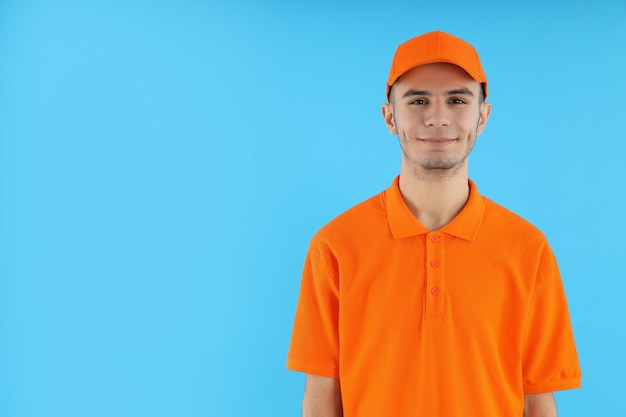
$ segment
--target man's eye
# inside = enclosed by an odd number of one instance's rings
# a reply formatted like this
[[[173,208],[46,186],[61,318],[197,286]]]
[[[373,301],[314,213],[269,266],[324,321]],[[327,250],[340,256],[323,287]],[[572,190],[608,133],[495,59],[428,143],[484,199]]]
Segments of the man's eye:
[[[422,105],[427,103],[426,100],[422,99],[417,99],[413,101],[412,100],[411,104],[417,104]]]
[[[464,104],[465,102],[465,101],[461,99],[457,99],[455,98],[450,100],[451,104]]]

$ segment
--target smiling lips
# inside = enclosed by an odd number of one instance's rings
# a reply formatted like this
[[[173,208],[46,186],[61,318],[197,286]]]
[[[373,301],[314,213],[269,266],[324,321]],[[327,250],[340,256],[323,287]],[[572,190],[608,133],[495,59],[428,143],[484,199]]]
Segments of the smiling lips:
[[[440,147],[448,145],[456,141],[456,139],[454,139],[443,137],[430,137],[426,138],[418,138],[419,141],[427,145]]]

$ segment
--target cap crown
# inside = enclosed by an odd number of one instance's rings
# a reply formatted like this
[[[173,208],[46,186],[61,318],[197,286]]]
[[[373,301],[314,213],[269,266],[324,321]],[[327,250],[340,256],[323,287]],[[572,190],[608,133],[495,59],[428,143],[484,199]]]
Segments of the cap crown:
[[[485,96],[487,96],[487,80],[478,55],[473,46],[461,39],[441,31],[434,31],[413,38],[405,42],[398,47],[393,59],[387,84],[387,97],[388,99],[391,87],[401,75],[418,66],[433,63],[448,63],[456,65],[463,69],[476,81],[482,84]]]

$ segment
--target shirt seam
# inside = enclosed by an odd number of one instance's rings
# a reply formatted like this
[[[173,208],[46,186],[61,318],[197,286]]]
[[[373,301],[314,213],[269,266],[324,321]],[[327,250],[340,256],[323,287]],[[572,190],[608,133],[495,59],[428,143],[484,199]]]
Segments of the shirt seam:
[[[339,286],[338,281],[334,276],[334,275],[330,270],[326,262],[323,261],[320,256],[317,252],[312,252],[311,255],[314,260],[321,265],[328,278],[330,278],[337,287]]]

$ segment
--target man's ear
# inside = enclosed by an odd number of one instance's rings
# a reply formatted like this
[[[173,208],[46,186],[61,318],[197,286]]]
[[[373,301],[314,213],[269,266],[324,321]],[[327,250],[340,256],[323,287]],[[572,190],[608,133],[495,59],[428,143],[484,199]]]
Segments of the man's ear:
[[[387,128],[392,135],[397,135],[397,129],[395,125],[395,121],[393,115],[393,107],[391,103],[386,103],[382,105],[382,114]]]
[[[477,127],[477,136],[481,134],[483,131],[486,125],[490,115],[491,109],[491,103],[482,103],[480,109],[478,126]]]

